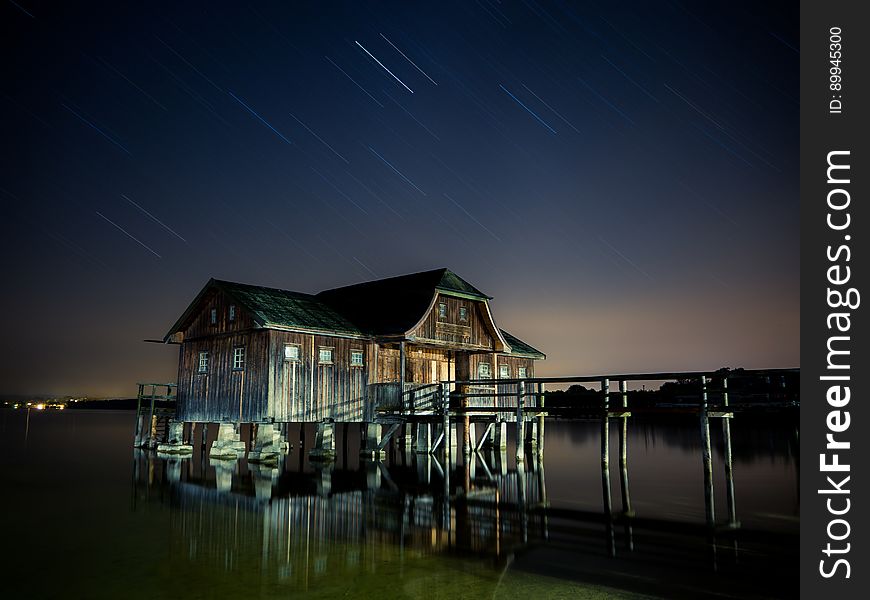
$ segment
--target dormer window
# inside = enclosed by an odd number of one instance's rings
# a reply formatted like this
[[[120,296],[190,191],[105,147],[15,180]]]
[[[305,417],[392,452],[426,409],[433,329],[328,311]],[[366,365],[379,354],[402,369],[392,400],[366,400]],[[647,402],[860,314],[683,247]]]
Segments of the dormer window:
[[[447,307],[446,303],[439,303],[438,307],[438,311],[439,319],[446,319],[447,317]]]
[[[468,312],[467,307],[463,306],[462,305],[459,309],[459,320],[462,322],[466,322],[468,319]]]
[[[235,321],[236,315],[236,306],[234,305],[230,305],[229,308],[229,321],[231,322]]]
[[[217,309],[213,307],[210,311],[210,323],[213,325],[217,324]]]

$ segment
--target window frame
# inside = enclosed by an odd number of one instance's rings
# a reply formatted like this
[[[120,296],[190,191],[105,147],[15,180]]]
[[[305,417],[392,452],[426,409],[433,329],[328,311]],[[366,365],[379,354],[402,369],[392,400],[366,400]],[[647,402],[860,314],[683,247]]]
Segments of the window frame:
[[[511,379],[511,368],[510,364],[504,363],[498,365],[498,373],[499,379]],[[507,371],[507,375],[502,374],[505,369]]]
[[[477,369],[477,379],[492,379],[492,364],[488,362],[478,362]],[[488,375],[481,375],[481,369],[485,364],[487,372],[488,370]]]
[[[210,324],[213,325],[217,325],[217,308],[211,308],[210,311]]]
[[[284,362],[300,362],[302,356],[301,349],[301,345],[297,343],[284,343],[283,348],[283,354],[282,354]],[[287,353],[288,348],[296,348],[296,357],[289,357]]]
[[[335,364],[335,348],[326,346],[318,346],[318,365],[331,365]],[[330,360],[324,361],[322,355],[323,351],[329,351]]]
[[[448,317],[448,307],[446,302],[438,302],[438,320],[444,319],[445,321]]]
[[[355,368],[365,368],[365,352],[363,349],[353,348],[350,351],[350,367]],[[360,360],[358,363],[354,362],[354,356],[358,354],[360,356]]]
[[[231,365],[232,371],[244,371],[246,366],[246,347],[243,345],[233,347],[232,360]]]
[[[205,374],[208,372],[209,362],[209,351],[198,351],[197,371],[195,371],[199,374]]]
[[[236,307],[234,304],[229,306],[228,313],[228,317],[230,322],[235,322],[236,318]]]
[[[462,322],[468,322],[468,307],[464,305],[463,305],[459,307],[459,313],[458,311],[459,321]]]
[[[524,379],[528,377],[527,372],[528,374],[528,368],[525,366],[518,366],[517,369],[517,378],[520,379]]]

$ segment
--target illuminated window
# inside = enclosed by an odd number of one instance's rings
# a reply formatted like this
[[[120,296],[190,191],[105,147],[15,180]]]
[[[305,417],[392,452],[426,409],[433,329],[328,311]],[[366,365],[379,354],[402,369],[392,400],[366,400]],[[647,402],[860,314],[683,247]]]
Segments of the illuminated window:
[[[350,363],[352,367],[360,367],[364,366],[364,354],[362,350],[351,350],[351,361]]]
[[[491,367],[490,363],[482,362],[478,364],[478,379],[486,379],[491,378]]]
[[[210,312],[210,321],[212,325],[216,324],[217,322],[217,309],[213,308],[212,308]]]
[[[468,316],[467,307],[463,306],[462,305],[459,309],[459,320],[464,322],[468,320]]]
[[[235,305],[230,305],[229,308],[229,318],[230,322],[235,321],[236,315],[236,309]]]
[[[506,364],[501,364],[503,365],[499,365],[499,377],[505,379],[510,379],[510,366]]]
[[[207,372],[208,368],[209,355],[207,351],[200,351],[198,357],[198,372],[203,373]]]
[[[333,349],[329,348],[321,347],[319,350],[319,364],[333,364]]]
[[[284,344],[284,361],[296,361],[300,360],[300,346],[296,344]]]
[[[446,303],[439,303],[438,310],[439,310],[438,314],[440,319],[445,319],[447,316],[447,307]]]
[[[525,367],[518,367],[517,372],[517,377],[521,379],[523,379],[527,377],[527,368]]]
[[[233,350],[233,359],[232,366],[233,370],[242,370],[245,368],[246,352],[245,347],[235,347]]]

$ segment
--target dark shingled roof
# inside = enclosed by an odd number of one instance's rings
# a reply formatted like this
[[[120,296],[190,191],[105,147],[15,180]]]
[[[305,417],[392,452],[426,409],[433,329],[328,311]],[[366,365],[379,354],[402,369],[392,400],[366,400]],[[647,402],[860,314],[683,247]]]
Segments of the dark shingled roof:
[[[449,270],[439,269],[358,284],[325,291],[314,295],[279,289],[211,279],[166,336],[166,341],[175,333],[184,329],[206,295],[213,289],[219,290],[231,298],[250,314],[260,327],[297,329],[351,336],[382,336],[401,335],[412,329],[425,314],[436,292],[482,300],[491,298]],[[501,329],[502,335],[512,349],[512,354],[532,358],[546,358],[542,353]]]
[[[511,354],[528,358],[543,359],[547,358],[544,354],[525,342],[519,339],[502,329],[500,330],[505,340],[511,348]]]
[[[285,327],[311,329],[356,335],[363,333],[344,316],[319,300],[313,295],[279,289],[215,280],[216,286],[238,302],[253,315],[255,322],[264,327]]]
[[[375,335],[400,335],[410,330],[426,312],[436,291],[477,299],[486,300],[490,298],[446,268],[428,271],[357,284],[325,291],[316,297],[346,316],[363,331]]]

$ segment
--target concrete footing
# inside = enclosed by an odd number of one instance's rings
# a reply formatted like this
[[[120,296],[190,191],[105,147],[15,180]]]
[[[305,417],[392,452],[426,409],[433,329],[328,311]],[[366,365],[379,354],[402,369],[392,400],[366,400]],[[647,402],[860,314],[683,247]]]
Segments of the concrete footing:
[[[193,446],[190,444],[185,444],[183,440],[183,434],[184,424],[182,421],[170,420],[168,426],[168,437],[167,442],[161,443],[157,445],[157,452],[161,454],[193,454]]]
[[[245,443],[241,441],[239,432],[234,424],[230,423],[220,423],[216,439],[213,443],[209,452],[209,457],[215,459],[235,460],[244,456],[246,450]]]
[[[335,422],[328,420],[317,424],[314,447],[309,452],[309,458],[313,460],[322,461],[334,461],[336,457],[335,434]]]
[[[378,460],[386,458],[386,450],[379,448],[382,434],[382,425],[375,423],[363,423],[362,430],[362,442],[360,452],[360,456],[374,460]]]
[[[280,430],[270,423],[265,423],[257,425],[257,430],[256,437],[253,449],[248,454],[248,462],[257,463],[277,463],[280,456],[286,454],[289,449],[289,444],[282,437]]]
[[[417,433],[415,447],[414,449],[417,454],[430,454],[432,443],[432,425],[428,423],[423,423],[421,422],[416,425]]]

